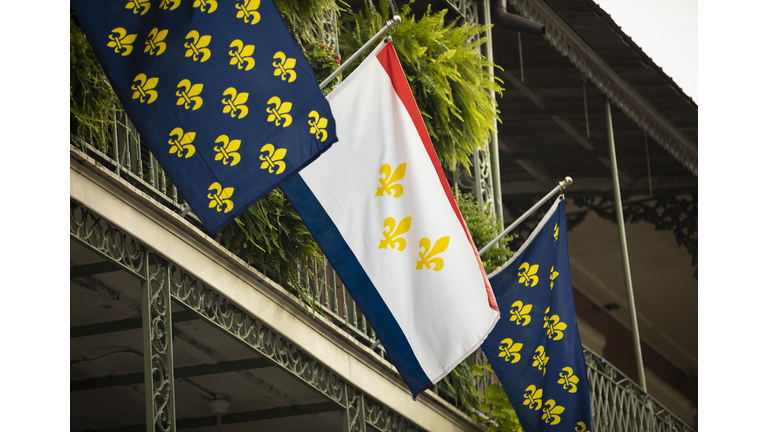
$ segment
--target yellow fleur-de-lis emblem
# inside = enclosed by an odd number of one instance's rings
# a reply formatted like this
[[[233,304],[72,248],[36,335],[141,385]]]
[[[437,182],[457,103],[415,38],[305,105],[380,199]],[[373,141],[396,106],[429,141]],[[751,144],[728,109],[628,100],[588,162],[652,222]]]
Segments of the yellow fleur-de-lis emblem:
[[[146,41],[145,42],[145,47],[144,52],[153,55],[158,56],[163,53],[166,49],[166,44],[164,41],[168,33],[168,30],[160,30],[157,28],[153,28],[150,32]]]
[[[214,141],[217,143],[223,143],[221,147],[215,145],[214,149],[217,153],[215,157],[215,161],[223,161],[224,165],[234,166],[238,164],[241,158],[240,154],[236,152],[239,148],[241,144],[241,140],[232,140],[230,141],[228,136],[222,134]]]
[[[554,283],[555,278],[559,275],[559,272],[555,271],[554,270],[554,265],[551,269],[550,280],[551,280],[550,287],[551,291],[553,289]]]
[[[162,0],[160,4],[160,7],[166,10],[173,10],[177,8],[180,4],[182,0]]]
[[[246,71],[251,70],[255,64],[255,60],[251,57],[254,53],[255,47],[254,45],[245,45],[240,39],[236,39],[230,44],[230,48],[236,48],[228,52],[231,57],[229,64],[232,65],[236,65],[240,69],[245,68]]]
[[[127,9],[133,9],[133,13],[143,15],[149,11],[151,5],[149,0],[130,0],[125,7]]]
[[[316,138],[323,142],[327,139],[327,133],[325,129],[328,122],[326,118],[321,118],[318,112],[313,110],[309,114],[309,119],[308,123],[311,127],[310,128],[310,133],[315,135]]]
[[[542,405],[541,399],[543,393],[542,389],[536,389],[535,385],[531,385],[526,388],[523,396],[524,398],[524,405],[528,406],[529,409],[537,410],[541,409]]]
[[[236,17],[239,18],[243,18],[245,23],[255,24],[260,21],[260,14],[257,10],[260,5],[260,0],[240,0],[236,6],[236,8],[238,11]]]
[[[577,426],[575,429],[576,432],[590,432],[587,428],[586,424],[583,422],[579,422],[578,421]]]
[[[279,97],[275,96],[268,100],[268,105],[274,105],[274,107],[267,107],[266,112],[270,114],[267,120],[269,122],[274,122],[277,126],[281,126],[281,121],[283,122],[282,127],[288,127],[292,122],[292,117],[289,113],[292,107],[292,102],[282,102]]]
[[[188,158],[195,154],[195,147],[191,144],[195,138],[196,134],[195,132],[190,132],[186,133],[180,128],[178,127],[173,129],[169,135],[170,137],[176,136],[176,138],[171,138],[168,142],[171,146],[169,153],[173,154],[175,153],[179,158],[183,157]]]
[[[499,346],[500,352],[498,356],[500,357],[504,357],[504,360],[511,363],[515,363],[520,360],[521,356],[518,352],[523,347],[523,343],[514,343],[511,338],[506,338],[501,341],[501,345]]]
[[[511,305],[512,309],[510,311],[511,314],[510,321],[515,321],[518,326],[522,323],[522,326],[529,324],[531,320],[530,313],[532,309],[532,305],[524,305],[523,302],[518,300]]]
[[[378,248],[381,249],[386,249],[388,246],[403,252],[406,246],[406,240],[400,236],[409,231],[411,224],[411,216],[402,219],[396,228],[396,220],[391,216],[384,220],[383,227],[388,229],[382,232],[384,239],[380,241]]]
[[[260,151],[267,153],[259,157],[263,161],[260,167],[262,169],[268,169],[269,172],[278,175],[282,173],[285,169],[286,165],[282,159],[286,156],[287,150],[283,148],[277,149],[271,144],[265,144]]]
[[[185,109],[189,109],[191,106],[193,111],[199,109],[203,104],[203,99],[199,96],[203,88],[203,84],[192,84],[188,79],[182,79],[177,86],[180,90],[176,91],[176,96],[178,96],[177,105],[184,105]]]
[[[206,196],[211,200],[209,203],[209,208],[214,208],[215,206],[218,213],[224,210],[224,213],[227,213],[233,209],[234,203],[228,198],[231,198],[235,188],[222,188],[221,184],[215,181],[207,190],[216,192],[210,193]]]
[[[123,28],[119,27],[112,30],[112,34],[107,37],[111,40],[107,43],[107,47],[114,48],[115,53],[121,54],[123,56],[129,55],[133,49],[132,43],[136,40],[137,34],[127,34],[127,31]]]
[[[153,102],[157,99],[157,91],[153,90],[159,82],[158,78],[148,78],[144,73],[137,75],[133,81],[134,83],[131,87],[134,91],[131,99],[139,99],[141,103],[145,103],[149,104]]]
[[[376,190],[375,196],[384,196],[384,193],[395,198],[400,197],[403,193],[403,186],[399,184],[393,184],[397,181],[403,179],[406,171],[406,163],[402,163],[397,166],[393,174],[390,164],[383,164],[380,168],[379,174],[384,176],[378,180],[381,186],[378,186]]]
[[[546,365],[549,359],[546,355],[545,350],[543,346],[539,346],[536,350],[533,359],[533,367],[537,367],[539,370],[543,371],[543,377],[546,373]]]
[[[531,266],[525,261],[519,268],[518,276],[520,276],[519,283],[523,283],[528,286],[534,287],[538,282],[538,276],[536,276],[538,269],[539,265],[536,264]]]
[[[248,113],[248,108],[245,104],[250,94],[246,92],[237,93],[236,88],[230,87],[224,91],[223,96],[229,96],[228,98],[222,99],[222,103],[224,104],[223,113],[229,113],[233,119],[234,118],[243,119]]]
[[[192,57],[193,61],[204,62],[210,58],[211,54],[210,49],[206,48],[211,43],[211,35],[205,35],[201,36],[198,32],[192,29],[185,37],[187,40],[183,46],[189,49],[185,52],[185,57]]]
[[[542,419],[547,423],[551,425],[555,425],[560,423],[560,418],[559,414],[561,414],[564,412],[565,408],[561,406],[557,406],[555,400],[551,399],[544,404],[542,411],[543,412]]]
[[[560,319],[558,315],[554,315],[550,316],[546,315],[544,317],[545,322],[543,328],[547,329],[547,334],[548,338],[556,341],[562,339],[563,335],[563,331],[567,328],[567,324],[563,322],[560,322]],[[550,309],[551,308],[547,308],[544,314],[548,314]]]
[[[416,269],[421,271],[425,266],[427,270],[432,269],[431,266],[434,265],[433,271],[440,271],[444,265],[444,259],[434,256],[441,253],[447,249],[450,240],[450,236],[445,236],[438,239],[435,243],[434,247],[430,250],[431,244],[431,240],[428,238],[422,238],[419,243],[419,259],[416,264]]]
[[[567,390],[571,393],[577,393],[577,385],[580,380],[577,376],[573,375],[573,370],[569,367],[564,367],[559,375],[562,378],[557,381],[557,383],[563,385],[563,388]]]
[[[288,58],[282,51],[278,51],[272,58],[278,60],[272,63],[273,67],[275,67],[274,76],[280,76],[283,81],[287,81],[290,83],[296,80],[297,74],[293,69],[296,64],[296,60],[292,58]]]
[[[212,13],[216,10],[218,5],[216,0],[195,0],[192,7],[196,8],[199,7],[202,12]]]
[[[559,228],[557,222],[554,228],[554,238],[555,242],[557,241],[559,232]]]

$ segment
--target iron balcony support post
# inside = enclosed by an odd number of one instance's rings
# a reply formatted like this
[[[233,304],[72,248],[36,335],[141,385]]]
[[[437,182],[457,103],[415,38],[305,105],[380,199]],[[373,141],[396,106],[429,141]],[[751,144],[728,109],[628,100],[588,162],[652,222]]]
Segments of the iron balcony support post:
[[[610,103],[606,95],[604,98],[608,145],[612,179],[614,191],[614,199],[616,207],[616,215],[621,252],[628,306],[629,311],[635,355],[638,372],[638,382],[643,392],[647,392],[641,349],[637,319],[630,268],[624,221],[620,187],[618,173]]]
[[[498,145],[497,121],[494,118],[489,147],[489,152],[491,168],[491,175],[495,215],[499,222],[498,230],[503,230],[503,209],[500,182],[500,171]],[[494,82],[493,52],[492,35],[492,31],[489,27],[485,32],[486,41],[485,44],[485,56],[489,63],[487,68],[490,76],[490,80]],[[483,7],[484,11],[483,16],[485,25],[491,24],[491,9],[490,0],[483,0]],[[491,98],[495,101],[495,91],[490,91]]]
[[[153,273],[150,257],[151,253],[147,250],[144,255],[143,271],[144,279],[141,284],[141,300],[144,355],[144,380],[146,419],[147,432],[176,432],[172,336],[172,324],[169,267],[158,260]]]

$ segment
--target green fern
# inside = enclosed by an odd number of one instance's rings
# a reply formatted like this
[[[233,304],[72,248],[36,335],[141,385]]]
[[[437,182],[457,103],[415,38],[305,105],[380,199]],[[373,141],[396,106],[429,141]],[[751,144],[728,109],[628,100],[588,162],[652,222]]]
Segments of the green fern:
[[[492,79],[487,71],[490,62],[480,54],[479,48],[486,39],[479,36],[473,43],[467,41],[485,32],[490,27],[467,23],[458,26],[456,22],[445,25],[446,9],[434,14],[428,9],[418,21],[410,13],[410,6],[405,4],[402,8],[401,22],[391,33],[394,45],[438,156],[445,165],[454,166],[459,163],[469,169],[471,156],[475,148],[485,148],[494,129],[494,120],[500,121],[495,99],[490,96],[491,91],[501,94],[503,90],[498,83],[499,79]],[[367,2],[365,12],[341,17],[339,44],[343,58],[352,54],[384,26],[388,13],[386,2],[382,2],[381,13],[375,10]],[[351,64],[348,74],[361,62],[362,58]]]

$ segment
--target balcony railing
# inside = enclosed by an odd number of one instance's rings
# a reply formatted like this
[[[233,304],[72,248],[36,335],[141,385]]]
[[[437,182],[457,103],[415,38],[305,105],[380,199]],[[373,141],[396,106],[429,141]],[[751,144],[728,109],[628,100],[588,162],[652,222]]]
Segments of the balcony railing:
[[[619,370],[586,347],[583,347],[588,373],[595,432],[694,432],[693,428],[672,413]],[[85,140],[72,136],[73,142],[87,149],[88,153],[107,168],[115,171],[119,176],[178,213],[185,212],[186,203],[147,148],[142,144],[138,133],[124,113],[116,117],[112,133],[112,145],[107,152],[97,149]],[[312,271],[305,270],[311,285],[315,301],[325,318],[360,342],[370,347],[386,360],[386,352],[379,343],[375,333],[332,267],[324,259],[315,263]],[[450,376],[446,376],[433,390],[448,403],[462,409],[450,382]],[[475,377],[475,386],[481,392],[491,383],[497,382],[493,374],[486,372],[485,376]],[[480,350],[472,359],[477,363],[488,363]],[[203,226],[191,211],[185,217],[198,226]]]

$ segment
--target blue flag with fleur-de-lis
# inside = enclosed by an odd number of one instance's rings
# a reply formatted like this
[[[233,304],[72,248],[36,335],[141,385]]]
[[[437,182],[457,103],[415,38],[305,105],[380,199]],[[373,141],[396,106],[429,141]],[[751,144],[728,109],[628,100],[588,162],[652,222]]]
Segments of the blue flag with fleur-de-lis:
[[[337,141],[335,124],[329,105],[318,86],[315,75],[295,40],[288,30],[272,0],[239,0],[235,2],[210,0],[122,0],[116,1],[72,0],[70,4],[114,90],[145,143],[207,229],[213,234],[293,174],[312,161]]]
[[[584,432],[593,430],[590,395],[586,367],[576,320],[569,263],[565,206],[562,195],[510,261],[489,276],[502,316],[483,344],[482,348],[515,410],[525,432],[557,431]]]

